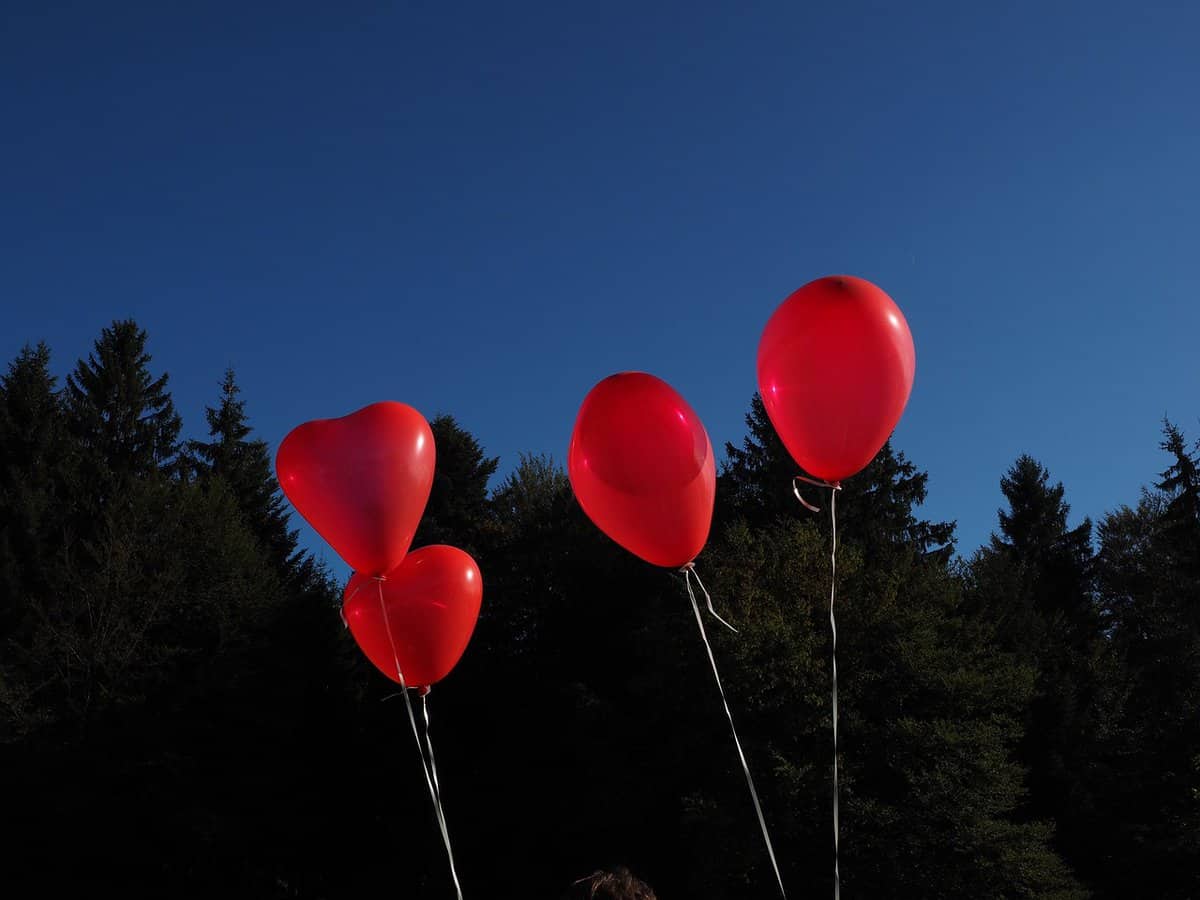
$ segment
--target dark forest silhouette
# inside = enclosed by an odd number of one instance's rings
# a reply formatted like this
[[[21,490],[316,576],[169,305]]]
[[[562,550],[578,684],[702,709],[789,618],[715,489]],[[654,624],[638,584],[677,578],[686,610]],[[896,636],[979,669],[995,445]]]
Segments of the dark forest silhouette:
[[[449,897],[450,880],[412,739],[390,684],[362,658],[338,619],[339,585],[297,545],[264,442],[257,440],[232,371],[213,400],[206,439],[185,441],[166,378],[151,362],[144,330],[116,321],[59,385],[45,345],[26,347],[0,382],[0,786],[6,824],[0,875],[9,897],[81,888],[155,897]],[[1200,476],[1197,447],[1165,422],[1162,471],[1131,505],[1071,528],[1065,491],[1033,457],[1021,456],[999,479],[1005,501],[991,542],[965,559],[954,555],[954,525],[921,519],[928,476],[890,444],[839,498],[839,647],[842,701],[842,883],[848,897],[949,898],[1200,897]],[[487,486],[498,464],[452,416],[433,419],[439,470],[416,546],[449,541],[477,557],[486,584],[480,626],[458,669],[430,695],[446,811],[467,896],[552,898],[600,865],[626,864],[665,898],[772,897],[773,879],[680,579],[623,553],[582,516],[562,469],[546,456],[526,456],[494,490]],[[742,446],[728,446],[712,539],[697,564],[720,607],[741,634],[711,633],[789,887],[798,896],[825,895],[831,882],[828,657],[828,521],[805,511],[789,493],[793,468],[754,397]]]

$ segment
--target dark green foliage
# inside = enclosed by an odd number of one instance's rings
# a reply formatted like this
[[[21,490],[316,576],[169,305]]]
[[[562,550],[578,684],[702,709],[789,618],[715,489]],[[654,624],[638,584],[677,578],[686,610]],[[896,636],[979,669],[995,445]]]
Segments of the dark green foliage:
[[[347,898],[390,892],[407,897],[448,897],[450,881],[404,710],[393,685],[361,657],[337,618],[338,586],[297,547],[265,443],[255,436],[232,371],[207,415],[207,438],[183,441],[165,377],[150,372],[146,334],[133,322],[114,322],[58,391],[45,346],[26,347],[0,380],[0,793],[17,835],[7,846],[4,886],[15,896],[89,889],[129,896]],[[1093,553],[1090,522],[1070,527],[1064,491],[1033,458],[1021,457],[1000,482],[1006,502],[995,538],[968,562],[953,560],[954,525],[921,518],[929,478],[890,444],[839,493],[838,600],[844,884],[848,897],[951,898],[1200,897],[1200,518],[1196,452],[1169,422],[1163,438],[1169,465],[1135,509],[1120,508],[1101,520]],[[564,473],[549,457],[527,456],[491,491],[498,463],[449,415],[434,420],[438,477],[414,547],[441,541],[465,548],[480,561],[486,594],[477,631],[460,665],[429,697],[443,796],[467,895],[553,897],[598,867],[625,864],[663,896],[728,900],[774,895],[773,878],[681,576],[642,563],[603,536],[581,512]],[[823,513],[807,512],[790,493],[796,472],[754,397],[746,437],[722,469],[717,522],[697,568],[737,635],[703,615],[792,895],[828,893],[831,871],[828,490],[801,486]]]
[[[1163,512],[1160,549],[1171,554],[1171,561],[1177,569],[1191,574],[1191,587],[1197,587],[1196,576],[1200,566],[1200,465],[1197,460],[1200,449],[1200,442],[1189,452],[1183,432],[1167,420],[1164,424],[1164,439],[1160,446],[1171,456],[1171,464],[1161,475],[1157,487],[1166,499],[1166,507]]]
[[[205,896],[216,890],[260,896],[271,890],[291,845],[306,839],[293,825],[308,821],[309,797],[293,788],[329,754],[329,729],[347,703],[337,702],[340,640],[332,585],[290,542],[271,544],[261,535],[282,510],[262,444],[234,421],[195,479],[189,478],[177,454],[180,424],[163,378],[149,375],[145,333],[130,321],[105,329],[91,358],[77,366],[62,394],[56,393],[45,347],[23,350],[0,385],[0,712],[0,785],[11,819],[20,824],[5,884],[19,896],[30,878],[41,892],[87,884],[162,895]],[[328,709],[318,728],[308,711]]]
[[[277,570],[291,574],[308,563],[303,554],[297,555],[297,532],[290,528],[286,504],[274,476],[272,461],[266,442],[260,439],[249,439],[252,432],[233,370],[229,369],[222,380],[219,406],[206,408],[210,441],[191,440],[187,445],[192,461],[191,467],[204,483],[218,478],[228,487],[239,506],[243,519]]]
[[[843,883],[859,896],[970,897],[1079,897],[1086,896],[1047,843],[1049,827],[1013,817],[1023,792],[1022,772],[1011,756],[1022,735],[1021,718],[1033,689],[1033,669],[997,648],[990,624],[965,614],[960,581],[940,556],[927,554],[931,536],[949,543],[952,527],[920,521],[912,507],[924,498],[924,475],[886,447],[853,495],[848,487],[838,498],[842,516],[838,609],[843,786]],[[828,518],[809,514],[809,520],[754,527],[743,521],[728,527],[705,557],[716,559],[715,593],[727,598],[742,634],[721,639],[735,658],[728,676],[747,727],[766,740],[759,759],[772,765],[769,795],[787,800],[776,812],[793,867],[790,880],[823,893],[830,859],[830,763],[828,603]],[[759,862],[754,896],[768,891],[752,831],[741,822],[713,842],[740,847],[749,871]],[[746,886],[728,885],[726,897],[747,895]]]
[[[1197,569],[1200,529],[1194,508],[1199,485],[1194,454],[1189,454],[1181,431],[1166,422],[1162,447],[1173,461],[1153,490],[1147,490],[1136,508],[1123,507],[1107,516],[1100,526],[1099,591],[1114,643],[1124,663],[1122,683],[1127,696],[1115,738],[1106,744],[1104,790],[1099,815],[1107,827],[1099,846],[1099,870],[1113,897],[1149,895],[1179,900],[1200,896],[1200,706],[1200,573]]]
[[[71,501],[67,477],[71,448],[66,436],[61,405],[49,367],[50,352],[43,343],[34,348],[25,347],[0,381],[0,738],[25,733],[35,722],[49,717],[34,695],[38,685],[14,676],[13,646],[29,646],[39,624],[30,598],[47,595],[55,578]]]
[[[81,359],[67,380],[64,397],[70,431],[84,461],[85,486],[98,489],[100,502],[110,499],[114,491],[128,479],[149,476],[152,472],[169,469],[176,458],[181,422],[167,389],[168,375],[153,377],[148,368],[151,358],[146,349],[147,335],[133,320],[123,320],[104,329],[87,361]]]
[[[847,481],[839,495],[838,504],[851,513],[840,522],[839,534],[860,546],[871,559],[903,544],[923,552],[935,552],[941,560],[948,560],[953,543],[954,523],[920,520],[914,512],[926,499],[928,477],[888,443],[862,473]],[[746,421],[749,432],[740,448],[726,444],[728,459],[722,470],[718,495],[720,519],[743,518],[753,524],[768,524],[780,519],[806,519],[811,515],[796,499],[791,491],[794,476],[804,474],[792,460],[774,430],[759,395],[754,394]],[[828,504],[828,490],[802,482],[797,486],[804,497],[822,507]]]
[[[436,470],[430,497],[413,545],[415,547],[444,543],[454,544],[470,553],[476,552],[483,534],[488,528],[488,481],[499,465],[498,458],[486,458],[477,440],[449,415],[440,415],[430,423],[436,446]]]
[[[1024,715],[1025,736],[1017,758],[1029,769],[1025,815],[1058,822],[1056,845],[1099,896],[1126,896],[1111,891],[1113,859],[1129,857],[1112,839],[1121,813],[1111,802],[1120,785],[1116,767],[1127,737],[1121,722],[1131,698],[1123,672],[1121,646],[1111,638],[1113,602],[1105,602],[1098,586],[1128,577],[1113,570],[1113,547],[1093,558],[1090,520],[1070,528],[1063,485],[1051,483],[1046,469],[1026,454],[1018,459],[1001,480],[1001,490],[1010,505],[999,512],[1000,533],[971,560],[970,595],[977,614],[995,625],[1000,645],[1026,661],[1036,673],[1036,689]],[[1110,540],[1114,529],[1107,523],[1101,529],[1102,542]]]

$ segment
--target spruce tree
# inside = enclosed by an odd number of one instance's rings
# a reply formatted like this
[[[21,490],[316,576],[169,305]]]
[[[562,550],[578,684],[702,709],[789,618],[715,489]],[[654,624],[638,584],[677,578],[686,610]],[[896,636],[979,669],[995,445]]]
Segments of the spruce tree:
[[[760,395],[756,391],[751,400],[751,407],[745,418],[747,433],[739,447],[728,441],[725,446],[726,460],[722,467],[718,495],[718,519],[741,517],[756,523],[768,522],[780,516],[793,518],[803,515],[791,492],[792,479],[801,471],[791,458],[771,423]]]
[[[1195,514],[1196,466],[1179,429],[1167,422],[1161,447],[1173,460],[1153,489],[1145,490],[1137,508],[1123,507],[1109,514],[1101,524],[1097,579],[1113,643],[1121,655],[1127,701],[1123,704],[1120,726],[1103,760],[1105,780],[1095,852],[1106,898],[1149,895],[1177,900],[1200,896],[1200,716],[1200,585],[1195,561],[1199,539]]]
[[[1163,521],[1164,548],[1176,555],[1181,568],[1189,572],[1193,578],[1200,577],[1200,466],[1197,459],[1200,454],[1200,442],[1189,451],[1183,432],[1171,422],[1164,420],[1162,449],[1171,455],[1171,465],[1161,473],[1156,487],[1168,498]]]
[[[50,351],[43,342],[35,348],[26,345],[0,380],[0,554],[7,554],[10,561],[0,566],[0,578],[10,579],[4,594],[11,599],[31,584],[26,579],[44,582],[35,575],[43,565],[53,539],[54,525],[61,514],[63,502],[63,481],[69,453],[65,438],[60,400],[55,388],[56,379],[49,371]]]
[[[48,593],[65,539],[63,527],[71,500],[67,485],[70,457],[56,381],[49,369],[50,351],[43,342],[34,347],[26,345],[0,379],[0,741],[27,732],[45,717],[33,697],[38,681],[28,677],[31,636],[38,626],[35,599]]]
[[[1051,846],[1049,823],[1024,821],[1018,813],[1024,783],[1014,752],[1022,736],[1023,710],[1033,690],[1033,669],[996,647],[989,624],[965,614],[961,586],[953,570],[910,549],[870,563],[858,544],[848,541],[839,550],[838,600],[842,879],[846,891],[865,896],[944,898],[1013,896],[1075,898],[1086,896]],[[736,522],[719,535],[709,552],[711,589],[741,633],[716,635],[727,687],[779,844],[789,848],[786,878],[809,891],[826,891],[831,873],[829,578],[827,534],[815,523],[782,522],[758,529]],[[696,783],[690,805],[703,815],[691,824],[696,844],[723,846],[721,859],[695,859],[693,893],[719,898],[766,894],[770,879],[743,796],[735,760],[718,755],[719,721],[712,721],[713,732],[699,738],[715,765]],[[721,883],[721,894],[706,886]]]
[[[488,481],[498,467],[499,459],[486,457],[479,442],[450,415],[440,415],[430,422],[436,448],[436,463],[435,476],[429,500],[413,543],[413,548],[438,543],[449,543],[473,554],[478,552],[490,527]]]
[[[220,478],[225,482],[236,499],[246,523],[258,538],[259,543],[281,575],[288,575],[305,566],[305,554],[297,554],[298,533],[289,527],[289,514],[273,472],[269,449],[265,441],[251,437],[252,432],[233,370],[227,369],[222,382],[220,401],[216,407],[205,407],[210,440],[187,442],[193,470],[203,479]]]
[[[67,379],[65,396],[69,427],[85,462],[85,487],[93,490],[101,504],[112,497],[118,486],[131,478],[145,477],[153,473],[175,471],[181,422],[167,388],[168,375],[152,376],[146,334],[132,319],[114,322],[102,332],[87,360],[81,360]]]
[[[1034,688],[1034,667],[997,645],[994,624],[970,613],[956,568],[947,564],[954,524],[923,521],[915,509],[926,497],[927,476],[888,444],[863,472],[846,481],[839,496],[838,624],[842,747],[843,883],[862,895],[906,897],[1085,896],[1050,844],[1051,824],[1021,818],[1022,772],[1015,755],[1024,731],[1024,710]],[[786,802],[775,810],[788,846],[809,848],[794,858],[792,877],[811,887],[811,872],[827,870],[829,785],[828,518],[805,512],[790,494],[790,477],[796,472],[756,400],[747,419],[751,432],[740,451],[732,450],[722,479],[732,496],[730,524],[718,534],[704,558],[714,560],[713,594],[724,598],[742,634],[716,638],[738,663],[728,676],[753,752],[775,762],[765,790]],[[765,889],[761,856],[751,841],[753,830],[710,814],[708,827],[729,828],[716,842],[738,850]],[[701,809],[721,809],[736,797],[715,798],[703,790],[694,802]],[[703,869],[693,890],[700,891],[705,878],[720,879],[719,865]],[[802,485],[810,498],[827,504],[826,492]],[[727,884],[727,896],[744,896],[745,888]]]
[[[1001,479],[1001,489],[1009,507],[999,510],[999,531],[970,563],[972,607],[995,626],[1001,646],[1031,666],[1036,674],[1035,691],[1023,715],[1025,734],[1018,759],[1028,768],[1029,797],[1023,807],[1026,816],[1057,823],[1056,845],[1086,881],[1097,883],[1096,834],[1104,751],[1118,725],[1122,700],[1117,658],[1105,632],[1105,623],[1095,590],[1090,519],[1071,528],[1063,484],[1051,482],[1048,470],[1027,454],[1020,456]]]
[[[1065,489],[1061,483],[1050,484],[1048,471],[1029,455],[1021,455],[1001,479],[1001,489],[1009,507],[998,511],[1000,533],[992,535],[990,545],[980,555],[976,569],[1000,566],[1021,582],[1019,594],[994,598],[992,610],[1003,622],[1002,633],[1011,649],[1035,658],[1046,638],[1046,623],[1056,623],[1067,640],[1086,643],[1098,632],[1099,620],[1090,585],[1091,543],[1091,522],[1087,519],[1074,528],[1068,527],[1069,505],[1064,501]]]
[[[926,500],[928,477],[887,442],[865,470],[844,482],[838,498],[840,535],[858,543],[872,558],[894,547],[909,546],[924,552],[936,552],[940,560],[947,561],[953,548],[954,523],[922,520],[914,512]],[[756,392],[745,420],[748,430],[741,447],[726,443],[727,460],[722,468],[718,498],[720,519],[741,518],[758,525],[779,518],[809,520],[811,515],[792,494],[792,479],[803,473],[790,456],[770,422],[760,396]],[[827,490],[800,482],[800,493],[824,508],[828,502]]]

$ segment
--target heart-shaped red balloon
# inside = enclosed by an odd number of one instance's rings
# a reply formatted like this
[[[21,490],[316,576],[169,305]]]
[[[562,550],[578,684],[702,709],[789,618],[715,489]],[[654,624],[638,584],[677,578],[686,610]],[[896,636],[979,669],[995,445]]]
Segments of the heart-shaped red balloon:
[[[625,371],[602,380],[586,396],[578,414],[568,453],[568,475],[576,496],[585,513],[604,532],[632,553],[655,565],[676,568],[692,561],[704,547],[710,530],[715,494],[715,462],[711,442],[697,414],[668,383],[650,374]]]
[[[911,334],[901,310],[885,292],[870,282],[850,275],[821,278],[798,289],[779,306],[766,325],[759,346],[757,363],[758,381],[765,410],[789,453],[808,474],[835,483],[862,470],[882,447],[900,419],[911,392],[915,370],[915,351]]]
[[[379,580],[363,574],[354,574],[344,593],[343,617],[361,650],[380,671],[399,684],[397,661],[408,687],[424,687],[440,681],[453,669],[467,646],[478,618],[482,596],[482,578],[476,562],[465,551],[446,545],[432,545],[410,552],[401,564]]]
[[[393,401],[374,403],[344,417],[306,422],[292,430],[281,443],[276,458],[276,473],[282,490],[300,513],[353,570],[371,575],[382,574],[397,566],[407,554],[431,491],[435,465],[435,450],[432,432],[424,417],[412,407]]]

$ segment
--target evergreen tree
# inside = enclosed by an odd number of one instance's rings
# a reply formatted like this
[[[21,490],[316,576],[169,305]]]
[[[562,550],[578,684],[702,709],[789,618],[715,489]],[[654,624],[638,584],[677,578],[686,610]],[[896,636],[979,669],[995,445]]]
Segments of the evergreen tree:
[[[34,347],[26,345],[0,380],[0,738],[26,732],[41,719],[33,695],[36,684],[18,676],[12,667],[21,647],[27,645],[37,624],[29,597],[45,594],[52,583],[56,552],[63,544],[63,524],[70,499],[65,487],[70,451],[66,441],[61,407],[54,376],[49,371],[50,352],[44,343]]]
[[[890,440],[864,470],[844,483],[838,499],[840,535],[859,544],[871,558],[903,545],[925,552],[936,551],[940,560],[948,561],[954,539],[954,522],[932,522],[918,518],[913,510],[926,500],[928,477],[891,446]],[[811,514],[796,500],[791,491],[793,478],[802,472],[790,456],[771,424],[759,394],[754,394],[746,421],[748,431],[741,448],[726,443],[727,460],[722,469],[718,494],[720,519],[739,517],[759,525],[780,517],[807,520]],[[801,482],[799,491],[823,507],[828,503],[828,492]]]
[[[188,450],[193,460],[192,467],[203,478],[221,478],[228,486],[238,503],[244,519],[282,577],[309,566],[306,553],[297,554],[298,532],[289,527],[289,514],[273,472],[269,450],[265,441],[251,438],[251,430],[233,370],[227,369],[221,385],[221,395],[218,407],[206,407],[206,417],[209,427],[210,441],[188,441]]]
[[[1090,520],[1070,528],[1063,484],[1051,484],[1048,471],[1032,457],[1023,454],[1001,478],[1001,489],[1009,508],[999,510],[1000,532],[973,558],[970,568],[972,606],[995,625],[1001,646],[1029,664],[1036,673],[1035,692],[1024,714],[1025,737],[1018,757],[1028,770],[1029,795],[1025,815],[1058,823],[1056,844],[1085,880],[1096,883],[1097,810],[1100,802],[1102,759],[1118,723],[1122,699],[1117,659],[1105,633],[1105,624],[1095,592]]]
[[[1154,490],[1145,490],[1137,508],[1121,507],[1101,523],[1098,584],[1113,642],[1123,658],[1125,702],[1119,728],[1103,761],[1104,789],[1098,814],[1099,824],[1095,850],[1106,898],[1148,895],[1179,900],[1200,895],[1200,718],[1195,714],[1200,705],[1200,584],[1195,567],[1197,536],[1193,512],[1197,470],[1179,430],[1166,422],[1162,447],[1173,459]]]
[[[1024,785],[1013,753],[1022,735],[1022,712],[1034,686],[1032,668],[996,648],[989,625],[964,614],[961,588],[954,572],[911,549],[869,564],[859,545],[850,541],[839,550],[838,601],[842,878],[846,891],[867,897],[1081,897],[1086,896],[1049,844],[1050,826],[1021,820],[1017,813]],[[828,538],[816,523],[783,523],[756,529],[736,522],[722,533],[707,556],[717,561],[709,584],[741,631],[738,636],[716,635],[740,730],[776,830],[777,845],[789,846],[787,882],[815,888],[830,875],[830,695],[828,603]],[[765,894],[770,878],[740,791],[735,761],[717,756],[715,732],[701,741],[723,765],[704,773],[691,797],[696,842],[726,848],[720,859],[694,859],[692,892],[713,898]],[[749,882],[736,880],[739,871],[749,873]]]
[[[888,444],[863,472],[846,481],[839,497],[839,633],[843,750],[843,881],[859,893],[879,896],[1080,897],[1084,892],[1049,846],[1050,825],[1018,817],[1024,785],[1014,754],[1023,735],[1024,710],[1034,688],[1034,667],[997,647],[993,624],[969,613],[956,570],[947,564],[954,524],[922,521],[915,509],[925,499],[927,477]],[[725,597],[741,633],[735,640],[718,635],[739,664],[728,676],[751,744],[757,731],[774,768],[766,793],[787,799],[779,815],[788,846],[816,848],[796,861],[795,879],[828,866],[827,818],[814,821],[809,810],[828,807],[828,522],[803,511],[786,490],[795,471],[756,397],[746,422],[751,430],[740,452],[731,447],[722,482],[732,496],[732,520],[704,557],[717,559],[713,594]],[[762,856],[746,845],[744,825],[731,826],[716,842],[741,847],[748,861]],[[714,799],[694,801],[716,828]],[[720,879],[719,871],[702,868],[695,892],[705,878]],[[729,896],[744,896],[745,887],[727,886]],[[815,500],[821,490],[801,485]]]
[[[1061,483],[1050,485],[1048,471],[1029,455],[1022,455],[1001,479],[1001,490],[1010,507],[998,511],[1000,534],[992,534],[990,546],[979,554],[974,567],[979,573],[1000,568],[1020,584],[1015,595],[1007,590],[986,600],[1001,624],[1001,635],[1011,649],[1035,659],[1048,639],[1047,623],[1054,623],[1070,641],[1087,643],[1098,631],[1099,619],[1090,586],[1091,542],[1091,522],[1087,519],[1073,529],[1068,526],[1069,505],[1064,501],[1065,489]],[[1004,578],[992,570],[988,576]]]
[[[725,446],[727,460],[722,466],[718,494],[718,519],[740,517],[756,523],[769,522],[780,516],[792,518],[802,515],[791,492],[792,479],[800,472],[771,424],[760,394],[756,392],[751,399],[751,407],[744,420],[748,431],[740,448],[728,441]]]
[[[439,840],[403,710],[336,620],[337,586],[297,548],[263,442],[255,438],[232,372],[207,416],[209,436],[178,453],[179,424],[163,377],[151,375],[145,334],[131,322],[114,322],[58,393],[45,346],[26,347],[0,378],[0,793],[18,829],[4,883],[17,890],[27,875],[43,892],[101,883],[132,895],[358,897],[394,880],[396,845],[423,861],[402,873],[411,896],[441,896],[447,888]],[[954,525],[921,518],[928,477],[890,444],[839,493],[838,595],[843,883],[861,896],[1078,899],[1085,895],[1067,862],[1103,897],[1200,897],[1200,597],[1197,452],[1169,422],[1162,442],[1170,463],[1136,508],[1119,508],[1101,521],[1093,558],[1088,523],[1071,528],[1064,489],[1027,456],[1005,473],[998,533],[968,564],[950,562]],[[722,899],[770,894],[774,883],[681,577],[645,564],[609,540],[582,513],[563,470],[547,457],[525,457],[489,497],[496,461],[449,415],[434,420],[438,475],[416,544],[446,540],[477,555],[486,585],[480,622],[464,657],[433,699],[441,787],[467,892],[501,896],[554,896],[579,873],[623,862],[667,895]],[[803,894],[830,878],[829,522],[791,497],[792,464],[755,397],[744,443],[730,449],[718,489],[719,517],[698,566],[719,611],[740,628],[736,636],[705,622],[789,887]],[[828,493],[803,485],[804,496],[825,507]]]
[[[53,541],[53,527],[64,500],[61,494],[63,476],[69,451],[65,441],[62,413],[54,377],[49,370],[50,352],[44,343],[34,348],[27,345],[10,365],[7,374],[0,379],[0,552],[8,561],[0,566],[0,576],[11,579],[5,586],[4,597],[11,602],[32,582],[45,581],[37,574],[44,569],[46,552]]]
[[[1200,443],[1190,453],[1183,432],[1169,421],[1164,421],[1162,449],[1171,455],[1172,463],[1161,475],[1157,487],[1169,499],[1164,513],[1162,549],[1170,551],[1178,560],[1182,574],[1188,573],[1193,580],[1200,576],[1200,466],[1196,460],[1200,450]]]
[[[451,544],[473,554],[477,552],[489,527],[489,506],[488,481],[498,467],[499,458],[486,458],[478,441],[451,416],[441,414],[430,423],[436,446],[436,470],[430,497],[415,538],[413,547],[442,543]]]
[[[85,460],[85,490],[94,491],[98,502],[103,503],[129,478],[144,477],[157,471],[172,471],[175,467],[181,422],[167,388],[167,374],[155,378],[148,369],[152,358],[146,349],[147,335],[133,320],[122,320],[104,328],[88,360],[80,360],[67,381],[65,397],[70,430]]]

